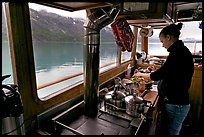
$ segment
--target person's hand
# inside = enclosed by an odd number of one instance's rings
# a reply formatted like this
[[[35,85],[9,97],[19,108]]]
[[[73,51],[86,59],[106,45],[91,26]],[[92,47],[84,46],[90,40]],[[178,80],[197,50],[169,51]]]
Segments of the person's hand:
[[[149,80],[150,80],[150,73],[146,73],[138,72],[133,75],[134,77],[143,78]]]
[[[138,71],[139,72],[137,72],[132,76],[138,77],[142,77],[144,75],[142,73]]]
[[[153,66],[148,66],[147,69],[151,72],[156,70],[156,67],[152,65]]]
[[[138,71],[138,72],[135,73],[135,76],[138,77],[142,77],[143,75],[143,73],[142,73]]]

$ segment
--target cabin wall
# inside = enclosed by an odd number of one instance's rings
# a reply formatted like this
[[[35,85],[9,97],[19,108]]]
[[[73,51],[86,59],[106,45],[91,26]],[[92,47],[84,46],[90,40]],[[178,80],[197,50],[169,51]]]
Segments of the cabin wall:
[[[40,100],[37,95],[36,79],[35,74],[35,67],[34,62],[31,31],[29,11],[28,4],[26,3],[11,3],[8,5],[7,13],[10,18],[8,18],[8,23],[10,27],[8,28],[9,32],[9,38],[11,50],[12,62],[14,78],[14,82],[19,86],[19,91],[22,97],[24,109],[24,113],[25,127],[29,127],[35,121],[31,121],[36,118],[36,116],[57,105],[67,101],[79,95],[83,94],[84,90],[83,83],[81,83],[74,87],[70,89],[66,89],[66,91],[62,93],[57,93],[58,95],[55,94],[46,99],[49,100]],[[195,71],[193,77],[191,86],[189,91],[190,97],[191,108],[188,116],[184,124],[190,124],[191,128],[192,127],[198,128],[202,104],[202,69],[195,66]],[[105,84],[117,76],[123,74],[127,70],[127,66],[132,62],[136,60],[134,59],[129,61],[122,64],[120,64],[121,60],[121,56],[118,59],[118,66],[101,74],[99,78],[99,85]],[[143,44],[143,48],[148,54],[147,46],[148,42],[146,37],[146,44]],[[156,112],[155,110],[153,116],[155,116],[154,121],[156,118]],[[144,64],[141,64],[141,67],[148,67]],[[121,51],[118,51],[119,57],[121,55]],[[158,68],[160,66],[154,65]],[[137,32],[137,29],[134,30]],[[136,47],[133,48],[136,49]]]

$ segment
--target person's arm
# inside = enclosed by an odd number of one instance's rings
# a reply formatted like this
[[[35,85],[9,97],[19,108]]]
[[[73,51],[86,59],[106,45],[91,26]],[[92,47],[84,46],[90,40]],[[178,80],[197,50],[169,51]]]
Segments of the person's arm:
[[[152,73],[144,73],[138,72],[133,75],[137,77],[142,77],[146,79],[151,80],[150,75]]]

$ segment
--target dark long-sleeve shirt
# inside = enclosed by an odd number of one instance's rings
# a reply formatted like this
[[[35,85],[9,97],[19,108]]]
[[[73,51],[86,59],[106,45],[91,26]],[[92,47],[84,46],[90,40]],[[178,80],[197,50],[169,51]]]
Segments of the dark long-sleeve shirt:
[[[162,89],[165,90],[165,96],[168,98],[169,102],[167,103],[176,104],[189,104],[189,96],[188,91],[190,87],[192,78],[194,71],[194,67],[193,58],[191,53],[181,40],[178,40],[166,50],[170,53],[166,60],[164,64],[158,69],[150,74],[150,78],[155,81],[163,80],[162,81]]]

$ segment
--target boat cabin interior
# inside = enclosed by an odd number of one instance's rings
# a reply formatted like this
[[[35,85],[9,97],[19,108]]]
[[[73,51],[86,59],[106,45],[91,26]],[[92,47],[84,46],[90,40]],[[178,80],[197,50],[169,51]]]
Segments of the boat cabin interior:
[[[22,3],[14,2],[2,2],[2,79],[2,102],[3,108],[1,124],[1,135],[155,135],[155,130],[158,123],[158,117],[157,104],[158,98],[157,81],[147,81],[142,84],[133,76],[136,69],[147,74],[152,71],[152,66],[157,69],[164,63],[169,54],[159,54],[163,52],[160,48],[163,48],[158,38],[157,31],[170,24],[180,22],[184,23],[193,22],[197,22],[196,29],[200,32],[198,36],[202,38],[202,2],[93,2],[26,2]],[[191,107],[188,115],[183,123],[180,135],[201,135],[201,124],[203,112],[202,97],[202,40],[188,39],[184,39],[191,44],[192,53],[194,56],[194,72],[191,85],[189,92]],[[61,11],[72,14],[77,12],[84,11],[84,20],[71,17],[60,16]],[[48,8],[48,10],[34,10],[32,4]],[[49,12],[49,8],[59,11],[55,13]],[[193,35],[193,31],[183,32]],[[64,41],[63,45],[58,43]],[[155,41],[157,40],[156,44],[151,43]],[[10,78],[12,81],[5,81]],[[10,67],[5,67],[10,63]],[[73,26],[81,24],[74,28]]]

